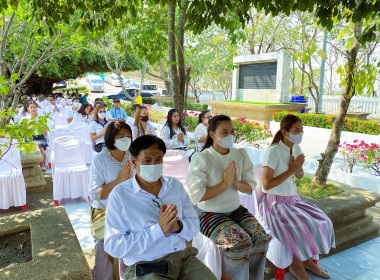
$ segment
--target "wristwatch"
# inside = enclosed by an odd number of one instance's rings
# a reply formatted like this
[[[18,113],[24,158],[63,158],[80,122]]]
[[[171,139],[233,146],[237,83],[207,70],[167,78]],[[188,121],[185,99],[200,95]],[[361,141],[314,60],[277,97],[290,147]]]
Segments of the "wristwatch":
[[[177,223],[179,227],[178,231],[174,232],[175,233],[180,233],[183,229],[183,224],[181,220],[178,220]]]

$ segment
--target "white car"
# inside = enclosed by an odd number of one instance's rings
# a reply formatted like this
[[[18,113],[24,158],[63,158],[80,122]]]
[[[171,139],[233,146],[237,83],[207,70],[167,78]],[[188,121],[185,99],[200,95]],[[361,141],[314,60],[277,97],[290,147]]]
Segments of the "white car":
[[[104,92],[104,83],[101,77],[96,75],[88,75],[86,79],[88,83],[90,91],[93,92],[97,91],[100,92]]]
[[[160,93],[158,89],[157,89],[156,85],[152,84],[144,84],[143,86],[142,93],[149,93],[155,95],[161,94]]]

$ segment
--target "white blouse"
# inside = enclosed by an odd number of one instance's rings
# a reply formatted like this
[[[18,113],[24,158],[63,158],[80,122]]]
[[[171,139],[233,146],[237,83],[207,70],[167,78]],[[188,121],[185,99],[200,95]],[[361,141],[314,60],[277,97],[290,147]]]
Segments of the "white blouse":
[[[109,125],[110,122],[106,120],[104,125],[97,121],[92,121],[89,125],[89,134],[94,133],[97,135],[101,133],[104,129],[104,127]],[[104,138],[104,135],[94,141],[95,145],[106,142],[105,141]]]
[[[185,131],[186,133],[183,138],[184,142],[178,141],[177,136],[183,131],[179,128],[179,126],[177,130],[174,130],[174,134],[170,139],[170,130],[169,126],[164,126],[163,130],[162,128],[162,133],[161,135],[162,139],[165,143],[167,149],[185,148],[190,144],[190,140],[187,132],[185,128]]]
[[[101,189],[103,185],[108,184],[117,179],[120,172],[127,159],[130,160],[130,154],[126,151],[123,161],[119,162],[112,156],[108,149],[104,148],[100,153],[96,154],[93,160],[90,168],[89,181],[89,194],[92,201],[91,205],[93,208],[104,209],[106,208],[108,197],[104,199],[101,199]]]
[[[203,123],[199,123],[194,132],[194,138],[196,143],[197,151],[201,151],[205,145],[206,142],[199,143],[198,141],[202,136],[207,135],[207,128]]]
[[[83,115],[77,112],[75,112],[73,118],[73,122],[83,122],[89,124],[92,122],[92,116],[88,115],[87,114],[84,118]]]
[[[276,177],[287,171],[289,169],[290,155],[290,148],[281,141],[277,144],[269,147],[265,153],[263,157],[262,166],[266,166],[274,170],[274,177]],[[295,175],[292,175],[281,184],[267,191],[262,189],[263,192],[276,195],[285,196],[292,196],[297,194],[297,189],[295,181]],[[302,152],[298,144],[294,144],[292,150],[292,154],[296,159]]]
[[[144,135],[146,134],[138,135],[138,130],[136,125],[134,125],[130,128],[132,128],[132,140],[134,140],[139,137],[143,135]],[[151,135],[156,135],[155,130],[152,124],[148,121],[146,124],[145,130],[143,131],[147,131],[150,127],[151,131]]]
[[[207,188],[215,186],[223,181],[223,174],[232,160],[235,161],[237,170],[238,180],[249,184],[253,191],[257,183],[253,179],[253,165],[249,157],[244,149],[231,148],[229,153],[226,155],[222,155],[213,149],[213,147],[210,147],[199,153],[195,153],[192,157],[191,163],[187,175],[187,183],[189,191],[189,195],[192,203],[202,210],[208,212],[225,213],[235,211],[240,205],[240,199],[238,190],[232,186],[214,198],[200,202],[205,193]]]

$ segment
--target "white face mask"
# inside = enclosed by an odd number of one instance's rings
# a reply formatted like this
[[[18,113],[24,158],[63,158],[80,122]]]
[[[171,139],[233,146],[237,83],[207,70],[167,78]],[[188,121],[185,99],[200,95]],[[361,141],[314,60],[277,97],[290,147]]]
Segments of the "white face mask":
[[[289,132],[289,139],[292,143],[299,144],[302,142],[303,134],[303,132],[300,133],[295,135],[294,134],[290,134]]]
[[[33,100],[35,101],[37,98],[36,97],[32,97]]]
[[[226,149],[228,149],[232,148],[232,147],[235,142],[235,136],[231,134],[229,134],[229,135],[223,138],[217,137],[218,142],[219,140],[219,145],[222,147]]]
[[[209,122],[209,118],[206,118],[205,122],[208,124]]]
[[[116,140],[115,139],[115,143],[114,146],[121,151],[127,151],[129,148],[131,143],[131,139],[128,137],[122,137],[124,138],[120,138]]]
[[[106,114],[105,112],[100,112],[99,114],[98,112],[98,117],[103,120],[104,118],[105,120]]]
[[[140,171],[139,176],[143,179],[148,182],[155,182],[162,176],[163,172],[163,164],[161,163],[162,164],[150,165],[143,165],[139,164],[140,166]]]
[[[80,108],[81,104],[80,102],[74,102],[73,106],[77,107],[75,108]]]

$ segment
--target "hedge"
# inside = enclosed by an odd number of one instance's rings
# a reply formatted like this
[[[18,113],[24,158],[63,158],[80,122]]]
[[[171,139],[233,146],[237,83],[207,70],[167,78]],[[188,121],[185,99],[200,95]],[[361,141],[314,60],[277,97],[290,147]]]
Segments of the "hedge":
[[[292,114],[298,116],[302,121],[305,126],[324,128],[332,129],[335,120],[335,116],[331,115],[317,114],[304,114],[292,112],[290,113],[288,111],[284,111],[280,112],[273,112],[273,121],[280,122],[284,116],[288,114]],[[343,131],[354,132],[375,135],[380,135],[380,126],[377,121],[366,120],[347,118],[345,118],[343,126]]]
[[[208,109],[208,104],[200,103],[194,103],[188,102],[187,105],[187,110],[195,111],[199,111],[200,112]],[[163,101],[163,106],[173,108],[174,104],[174,102],[172,101]]]
[[[156,104],[156,100],[152,98],[148,97],[144,97],[143,96],[142,101],[144,104],[149,104],[151,105]]]
[[[63,90],[67,91],[68,90],[73,90],[78,89],[78,91],[84,90],[88,90],[86,86],[82,85],[81,86],[77,86],[64,88],[61,88],[53,91],[54,93],[57,92],[57,93],[59,92],[63,92]]]

